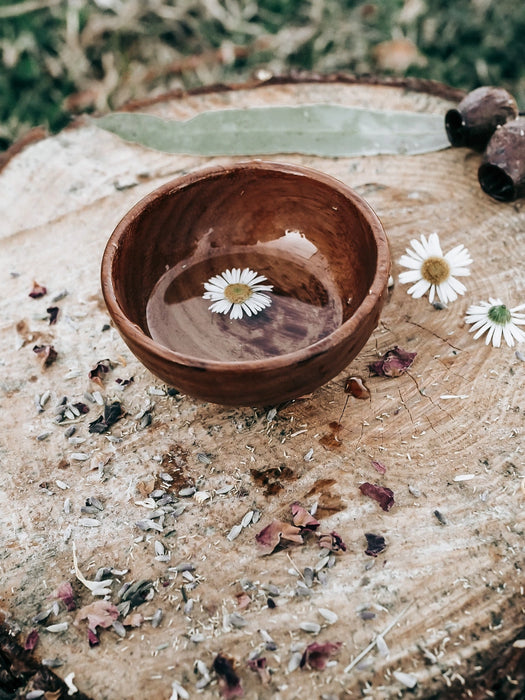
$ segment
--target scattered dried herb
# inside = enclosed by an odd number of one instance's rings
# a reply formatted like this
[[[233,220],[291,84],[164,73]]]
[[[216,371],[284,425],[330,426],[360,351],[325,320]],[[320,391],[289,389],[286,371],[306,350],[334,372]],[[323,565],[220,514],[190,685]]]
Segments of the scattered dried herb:
[[[255,539],[262,550],[264,554],[271,554],[281,542],[281,540],[303,544],[303,539],[301,535],[301,528],[295,526],[280,520],[274,520],[257,534]]]
[[[119,420],[123,417],[123,411],[121,403],[117,401],[110,404],[106,404],[104,408],[104,413],[95,420],[89,424],[89,432],[101,434],[106,432]]]
[[[300,662],[300,668],[309,668],[315,670],[323,670],[330,658],[338,652],[341,646],[341,642],[327,642],[323,643],[313,642],[306,647]]]
[[[241,681],[234,668],[234,664],[232,659],[219,653],[214,659],[212,667],[218,678],[220,691],[225,700],[236,697],[242,697],[244,693],[241,683]]]
[[[123,388],[134,382],[134,378],[132,375],[131,377],[127,379],[117,378],[115,381]]]
[[[51,306],[46,309],[46,311],[49,316],[49,325],[54,325],[56,322],[58,317],[59,311],[59,307],[55,306]]]
[[[366,482],[360,485],[359,490],[365,495],[377,501],[382,509],[385,511],[389,511],[394,504],[394,493],[388,488]]]
[[[319,527],[320,523],[298,502],[294,502],[291,506],[291,510],[293,519],[293,524],[297,527],[314,531]]]
[[[52,345],[35,345],[33,348],[33,352],[35,352],[39,358],[42,368],[47,367],[54,363],[57,358],[57,352]]]
[[[404,373],[412,364],[417,353],[412,353],[396,346],[392,349],[387,351],[380,360],[369,364],[370,371],[379,376],[390,377],[397,377]]]
[[[370,556],[375,557],[382,552],[383,552],[386,547],[385,537],[371,533],[364,533],[367,541],[367,547],[364,553]]]
[[[89,409],[88,405],[82,402],[77,402],[73,404],[72,404],[81,414],[85,414],[89,412],[90,409]]]
[[[370,398],[370,392],[360,377],[353,376],[348,378],[345,383],[344,389],[345,393],[349,394],[358,399],[366,400]]]
[[[34,298],[34,299],[39,298],[47,294],[47,288],[44,286],[35,281],[33,281],[33,285],[32,289],[29,293],[29,297]]]

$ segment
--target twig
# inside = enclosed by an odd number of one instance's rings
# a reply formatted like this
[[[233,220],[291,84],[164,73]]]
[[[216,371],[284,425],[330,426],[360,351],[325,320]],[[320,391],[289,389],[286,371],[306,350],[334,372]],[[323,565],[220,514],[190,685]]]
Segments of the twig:
[[[378,637],[385,637],[388,633],[400,620],[406,613],[413,603],[411,603],[403,609],[389,624],[381,633],[377,635],[369,645],[344,669],[344,673],[348,673],[369,653],[373,650],[376,645]]]

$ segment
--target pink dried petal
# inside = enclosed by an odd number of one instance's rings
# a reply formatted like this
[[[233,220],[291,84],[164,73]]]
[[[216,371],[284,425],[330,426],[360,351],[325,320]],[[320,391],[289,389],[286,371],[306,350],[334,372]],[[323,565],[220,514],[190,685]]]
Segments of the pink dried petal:
[[[326,666],[326,664],[330,658],[337,653],[341,646],[341,642],[331,643],[332,642],[321,643],[313,642],[307,646],[303,654],[300,664],[300,668],[308,668],[316,670],[323,670]]]
[[[40,361],[42,367],[44,368],[52,364],[56,360],[57,356],[57,352],[52,345],[36,345],[33,347],[33,351],[37,354]]]
[[[320,524],[304,507],[297,502],[294,502],[291,506],[294,526],[311,530],[315,530]]]
[[[362,378],[353,376],[355,377],[350,377],[346,380],[344,388],[345,393],[350,394],[356,398],[359,399],[365,400],[370,398],[370,391],[365,385]]]
[[[98,645],[100,642],[99,638],[95,631],[92,630],[88,628],[87,633],[89,645],[91,647]]]
[[[110,627],[114,620],[116,620],[120,614],[118,608],[110,602],[105,600],[97,600],[81,608],[78,612],[75,621],[76,626],[82,620],[87,619],[89,629],[95,632],[97,627],[105,628]]]
[[[258,657],[260,658],[252,659],[248,660],[248,665],[250,669],[258,673],[262,683],[265,686],[267,686],[270,680],[270,675],[266,665],[266,657]]]
[[[369,369],[375,374],[379,376],[390,377],[397,377],[404,373],[412,364],[417,353],[412,353],[396,346],[392,349],[387,351],[380,360],[369,364]]]
[[[72,586],[70,582],[63,582],[56,590],[53,595],[53,597],[60,600],[65,604],[68,611],[76,610],[76,603],[74,599],[74,594]]]
[[[359,488],[362,493],[377,501],[382,509],[385,511],[389,511],[394,504],[394,494],[389,488],[365,482],[366,483],[361,484]]]
[[[377,471],[382,474],[386,473],[386,468],[382,463],[378,461],[372,460],[372,465],[376,470]]]
[[[49,325],[53,325],[56,323],[58,316],[59,311],[59,307],[55,306],[51,306],[46,309],[46,311],[49,316]]]
[[[244,693],[241,683],[241,681],[234,668],[233,660],[219,653],[214,659],[212,667],[218,677],[220,691],[225,700],[236,697],[242,697]]]
[[[303,545],[303,540],[301,536],[301,529],[290,524],[279,520],[274,520],[256,535],[256,540],[260,547],[268,554],[272,552],[280,544],[281,539],[298,543]]]
[[[251,597],[245,592],[243,592],[236,594],[237,607],[241,610],[247,609],[250,605],[252,601]]]
[[[102,386],[102,380],[107,373],[113,368],[113,364],[111,363],[109,359],[105,359],[98,362],[94,368],[89,371],[88,376],[91,380]]]
[[[33,629],[27,636],[24,645],[24,650],[30,651],[34,650],[39,640],[39,632],[37,629]]]
[[[346,551],[346,546],[344,542],[340,536],[333,530],[330,534],[326,533],[320,534],[318,542],[320,547],[336,552],[337,551]]]
[[[374,557],[383,552],[386,547],[386,543],[384,537],[380,535],[376,535],[372,533],[364,533],[367,541],[367,549],[365,550],[365,554]]]
[[[44,286],[35,281],[33,281],[33,285],[32,289],[28,295],[32,298],[39,298],[43,296],[47,293],[47,288]]]

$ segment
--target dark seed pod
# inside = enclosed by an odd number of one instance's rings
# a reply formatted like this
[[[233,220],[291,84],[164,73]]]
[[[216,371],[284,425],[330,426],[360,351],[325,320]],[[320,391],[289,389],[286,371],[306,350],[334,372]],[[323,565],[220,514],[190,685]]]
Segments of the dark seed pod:
[[[518,117],[497,129],[488,144],[484,157],[483,162],[478,171],[478,176],[481,187],[490,196],[501,201],[511,201],[525,196],[525,117]]]
[[[504,89],[493,87],[481,87],[472,91],[461,101],[456,109],[452,109],[447,112],[445,118],[445,125],[448,138],[452,146],[461,147],[468,147],[478,151],[483,151],[497,127],[518,116],[518,106],[513,96]]]

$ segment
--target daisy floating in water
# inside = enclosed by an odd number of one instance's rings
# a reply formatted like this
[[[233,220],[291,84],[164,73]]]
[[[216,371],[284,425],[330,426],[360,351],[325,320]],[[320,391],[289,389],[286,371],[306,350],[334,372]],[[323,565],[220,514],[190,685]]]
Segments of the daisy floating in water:
[[[410,269],[398,275],[401,283],[414,283],[407,291],[415,298],[420,298],[429,290],[429,302],[433,303],[436,294],[441,302],[446,304],[457,299],[458,294],[464,294],[466,287],[456,278],[470,274],[468,267],[472,262],[468,251],[462,244],[453,248],[443,256],[438,235],[434,233],[429,235],[428,242],[425,236],[421,234],[421,241],[413,239],[411,243],[412,248],[407,248],[406,253],[400,258],[399,264]]]
[[[525,342],[525,332],[517,326],[525,324],[525,314],[519,312],[525,309],[525,304],[510,309],[499,299],[489,298],[489,302],[483,301],[476,305],[471,305],[467,310],[466,323],[473,324],[470,332],[476,331],[474,339],[480,338],[487,331],[486,344],[492,343],[494,347],[500,347],[502,335],[508,346],[513,346],[517,342]]]
[[[233,268],[211,278],[204,284],[205,292],[202,297],[213,302],[209,307],[212,312],[230,314],[230,319],[241,319],[244,313],[248,316],[255,315],[265,308],[270,306],[272,302],[271,297],[262,292],[272,292],[272,285],[262,283],[267,282],[267,278],[247,268],[243,269]]]

